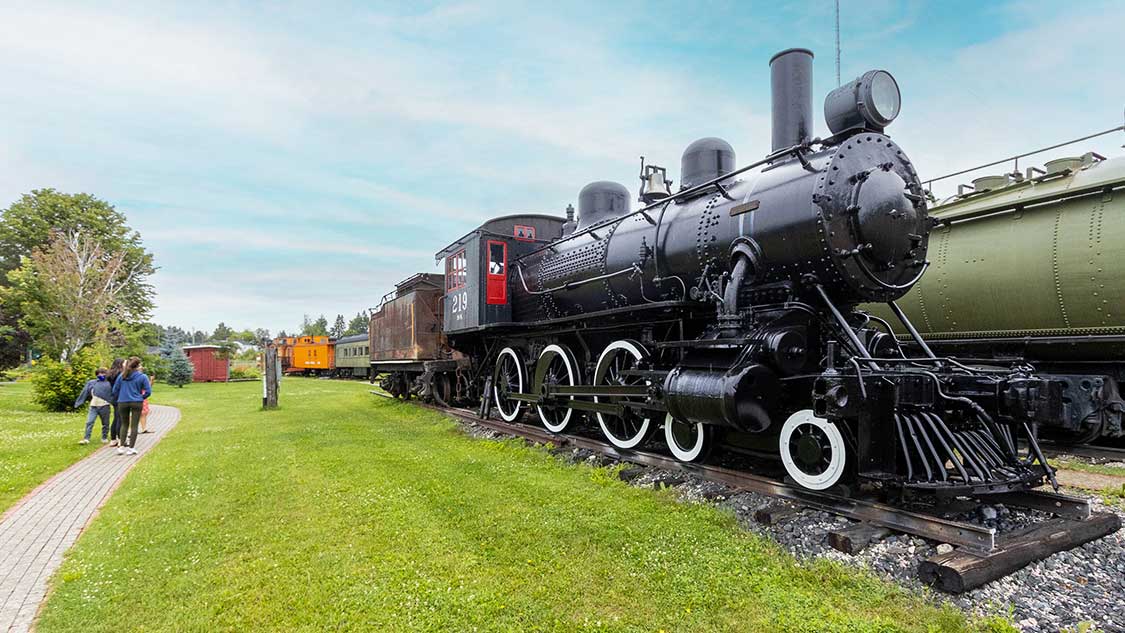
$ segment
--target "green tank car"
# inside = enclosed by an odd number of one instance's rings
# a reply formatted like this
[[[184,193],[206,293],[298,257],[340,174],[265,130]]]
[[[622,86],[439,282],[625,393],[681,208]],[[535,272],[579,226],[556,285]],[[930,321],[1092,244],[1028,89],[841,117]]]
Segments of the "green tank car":
[[[1100,404],[1092,410],[1070,410],[1058,429],[1048,430],[1058,439],[1082,443],[1100,436],[1122,436],[1122,385],[1125,375],[1125,157],[1109,159],[1090,153],[1083,156],[1056,159],[1028,172],[976,178],[969,193],[959,194],[933,207],[929,213],[940,223],[930,235],[929,254],[931,265],[922,278],[898,303],[936,353],[964,357],[1025,359],[1041,370],[1071,375],[1068,388],[1101,393]],[[895,317],[887,305],[868,305],[869,312],[894,323]]]

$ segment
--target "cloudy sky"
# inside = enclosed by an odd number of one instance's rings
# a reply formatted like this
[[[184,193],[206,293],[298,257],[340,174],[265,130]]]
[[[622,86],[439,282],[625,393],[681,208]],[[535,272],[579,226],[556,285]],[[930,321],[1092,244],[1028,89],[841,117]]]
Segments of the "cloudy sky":
[[[416,271],[436,271],[432,253],[490,216],[521,211],[561,213],[587,181],[612,178],[635,190],[639,155],[666,166],[676,177],[680,150],[699,136],[722,136],[735,146],[741,164],[757,159],[769,149],[768,58],[782,48],[801,46],[814,49],[817,101],[835,85],[832,0],[692,3],[659,1],[570,3],[478,2],[94,3],[0,2],[0,208],[35,187],[90,192],[118,206],[157,256],[158,322],[210,330],[220,319],[233,326],[293,330],[304,314],[351,315],[374,304],[398,280]],[[903,114],[888,131],[909,152],[926,177],[1122,124],[1125,95],[1120,62],[1125,58],[1125,3],[842,0],[843,80],[882,67],[896,75],[904,96]],[[1073,148],[1121,156],[1125,135],[1119,134]]]

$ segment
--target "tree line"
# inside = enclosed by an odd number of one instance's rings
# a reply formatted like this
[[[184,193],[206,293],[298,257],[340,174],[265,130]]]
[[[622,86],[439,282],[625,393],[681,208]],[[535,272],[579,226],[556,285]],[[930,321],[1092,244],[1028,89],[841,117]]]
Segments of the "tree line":
[[[217,344],[233,342],[255,345],[264,340],[271,340],[270,329],[262,328],[236,330],[221,321],[211,332],[181,328],[177,326],[157,326],[159,341],[167,340],[182,345]],[[349,320],[339,313],[331,325],[324,314],[313,320],[308,313],[304,315],[301,325],[293,331],[293,336],[328,336],[339,338],[367,332],[370,318],[366,311],[361,311]],[[283,338],[289,336],[286,330],[281,330],[276,335]]]
[[[304,315],[300,328],[296,331],[296,335],[303,336],[330,336],[337,339],[342,337],[365,333],[368,329],[370,319],[368,311],[361,311],[348,321],[342,314],[338,314],[330,327],[327,317],[322,314],[314,321],[308,314]],[[278,336],[287,336],[283,330]]]

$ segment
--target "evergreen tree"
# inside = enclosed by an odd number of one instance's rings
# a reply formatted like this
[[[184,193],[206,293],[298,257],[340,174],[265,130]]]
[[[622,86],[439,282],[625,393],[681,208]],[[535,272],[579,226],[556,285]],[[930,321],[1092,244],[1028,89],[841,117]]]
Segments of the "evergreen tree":
[[[179,345],[192,343],[192,334],[176,326],[161,327],[160,337],[161,345],[167,344],[172,348]]]
[[[180,342],[171,340],[166,337],[160,344],[158,353],[160,357],[164,358],[166,360],[171,360],[181,348]]]
[[[368,330],[370,320],[368,314],[364,311],[357,314],[349,323],[345,331],[346,335],[362,334]]]
[[[300,330],[300,336],[307,336],[312,335],[313,322],[307,313],[303,315],[302,323]]]
[[[171,385],[182,388],[183,385],[191,383],[194,376],[194,367],[182,350],[177,347],[171,357],[170,365],[166,382]]]
[[[216,328],[212,336],[212,340],[217,341],[225,341],[230,340],[234,333],[235,332],[221,321]]]
[[[338,339],[346,335],[347,329],[347,324],[343,315],[342,314],[338,314],[330,331],[331,336]]]

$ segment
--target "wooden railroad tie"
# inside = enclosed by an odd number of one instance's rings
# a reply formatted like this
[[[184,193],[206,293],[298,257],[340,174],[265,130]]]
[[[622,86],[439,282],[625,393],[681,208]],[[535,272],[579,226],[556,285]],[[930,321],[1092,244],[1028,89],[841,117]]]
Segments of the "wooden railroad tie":
[[[857,523],[828,533],[828,539],[829,545],[837,550],[850,555],[859,554],[871,544],[880,540],[890,534],[891,530],[887,528],[876,526],[866,523]]]
[[[986,555],[960,550],[934,556],[920,563],[918,574],[922,581],[943,591],[954,593],[962,593],[1007,575],[1031,563],[1113,533],[1121,527],[1120,517],[1112,513],[1096,513],[1084,520],[1058,518],[1029,526],[1001,539],[996,549]]]

